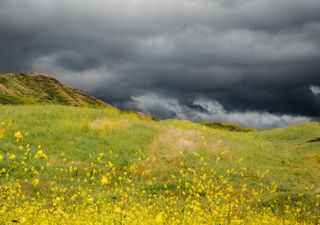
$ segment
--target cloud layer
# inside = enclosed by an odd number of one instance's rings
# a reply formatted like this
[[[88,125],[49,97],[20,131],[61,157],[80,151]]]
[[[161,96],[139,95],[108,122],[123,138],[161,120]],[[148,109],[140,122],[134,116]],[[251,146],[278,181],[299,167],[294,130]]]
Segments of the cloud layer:
[[[282,127],[301,122],[310,121],[310,118],[301,116],[279,115],[266,112],[227,112],[219,102],[208,99],[198,98],[193,101],[191,106],[181,105],[177,99],[151,94],[148,94],[133,98],[138,109],[142,111],[149,112],[153,115],[168,118],[177,118],[199,122],[204,121],[227,121],[239,124],[244,126],[248,126],[256,128],[267,128]]]
[[[243,124],[263,127],[290,124],[305,119],[317,119],[320,113],[319,98],[312,87],[320,87],[320,2],[316,0],[285,0],[281,1],[271,0],[104,0],[85,1],[81,0],[49,0],[45,1],[27,0],[1,0],[0,5],[0,72],[25,71],[33,71],[51,73],[62,81],[74,86],[82,88],[97,96],[122,108],[139,108],[162,117],[171,115],[194,120],[220,117],[210,117],[210,110],[200,116],[205,107],[195,103],[200,99],[219,104],[222,109],[222,119],[239,122]],[[146,107],[147,103],[142,101],[157,101],[160,95],[168,101],[174,101],[183,109],[190,109],[189,113],[170,110],[160,107]],[[251,123],[249,117],[262,118]],[[267,124],[262,121],[269,120],[273,116],[277,117]],[[197,113],[199,118],[194,118]]]

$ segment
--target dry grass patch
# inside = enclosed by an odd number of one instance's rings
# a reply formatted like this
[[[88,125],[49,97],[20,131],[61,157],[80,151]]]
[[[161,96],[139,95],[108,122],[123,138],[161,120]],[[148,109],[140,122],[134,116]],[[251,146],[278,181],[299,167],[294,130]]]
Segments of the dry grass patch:
[[[201,137],[201,132],[197,130],[189,130],[178,128],[173,127],[164,129],[160,127],[158,132],[159,136],[152,141],[147,150],[149,158],[152,159],[152,170],[164,171],[173,169],[179,166],[181,153],[184,152],[194,152],[199,149],[205,147],[203,140]]]
[[[153,156],[158,156],[172,158],[178,156],[180,151],[192,151],[195,147],[199,145],[201,141],[200,138],[200,132],[196,130],[186,130],[178,128],[172,128],[168,129],[161,129],[159,132],[160,135],[151,143],[149,153]]]
[[[126,120],[118,120],[105,118],[103,119],[99,119],[95,120],[90,123],[89,127],[93,129],[101,129],[118,130],[125,129],[129,127],[130,126],[130,122]]]

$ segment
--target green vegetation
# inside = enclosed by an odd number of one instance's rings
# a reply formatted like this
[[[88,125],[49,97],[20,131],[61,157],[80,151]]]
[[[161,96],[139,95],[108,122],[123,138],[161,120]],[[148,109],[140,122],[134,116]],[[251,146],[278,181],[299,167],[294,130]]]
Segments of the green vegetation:
[[[96,98],[88,95],[82,91],[69,87],[65,86],[55,79],[49,76],[44,74],[32,73],[10,73],[8,74],[0,74],[0,104],[40,104],[38,103],[47,104],[59,104],[77,106],[106,106],[107,104]]]
[[[121,219],[123,223],[132,223],[132,219],[137,219],[137,224],[146,223],[152,224],[157,216],[164,224],[169,223],[177,224],[184,218],[186,223],[205,223],[212,216],[207,210],[208,198],[218,198],[217,193],[229,196],[222,205],[211,205],[211,213],[221,213],[221,218],[215,222],[229,223],[254,223],[263,218],[271,223],[318,223],[320,214],[319,203],[320,167],[320,142],[316,141],[320,136],[320,126],[318,122],[301,123],[287,128],[246,132],[235,132],[227,130],[216,129],[186,121],[174,120],[155,121],[144,114],[131,112],[123,113],[110,107],[102,108],[87,108],[52,105],[0,106],[0,149],[1,191],[9,190],[8,184],[16,182],[23,186],[23,196],[38,196],[28,204],[33,207],[30,211],[45,207],[53,211],[50,205],[43,205],[44,198],[46,202],[55,202],[52,196],[67,199],[81,187],[85,197],[72,203],[81,207],[71,212],[67,202],[61,201],[61,206],[66,214],[56,217],[43,211],[38,215],[66,220],[77,215],[85,222],[88,209],[92,210],[92,215],[98,215],[101,210],[114,210],[110,215],[113,221]],[[5,198],[0,199],[0,213],[8,213],[6,219],[30,219],[34,216],[23,217],[23,204],[27,204],[20,197],[13,198],[15,203],[10,205]],[[28,149],[29,158],[36,158],[38,145],[45,155],[47,164],[39,161],[31,161],[18,155]],[[36,175],[28,172],[23,172],[26,165],[38,171]],[[205,177],[204,190],[197,186],[202,178]],[[192,211],[195,204],[200,204],[201,213]],[[191,194],[196,187],[201,189],[197,194]],[[102,203],[97,200],[105,197],[108,203]],[[219,188],[215,191],[205,189],[213,186]],[[56,193],[54,187],[62,188],[62,192]],[[119,210],[125,212],[126,217],[119,216]],[[259,196],[258,201],[251,202],[254,196]],[[153,215],[145,219],[143,212]],[[153,202],[149,208],[144,204],[149,201]],[[112,163],[111,173],[105,171]],[[130,177],[125,182],[118,177]],[[240,201],[239,196],[245,196],[246,200]],[[184,212],[181,204],[186,200]],[[187,195],[180,195],[191,188]],[[231,214],[227,207],[234,207]],[[97,217],[96,223],[104,223]],[[107,184],[108,189],[103,189],[104,184]],[[173,208],[166,208],[169,203]],[[138,207],[142,214],[137,214]],[[130,204],[130,208],[126,208],[126,204]],[[230,193],[224,192],[230,189]]]
[[[77,90],[68,88],[52,78],[42,75],[9,74],[0,76],[0,102],[7,105],[0,105],[0,225],[15,222],[23,224],[320,224],[320,122],[307,122],[284,128],[265,130],[259,130],[244,128],[234,124],[217,122],[195,123],[179,120],[157,120],[142,113],[134,112],[122,112],[104,103]],[[34,105],[39,102],[44,105]]]
[[[245,128],[240,126],[236,124],[223,122],[203,122],[199,124],[201,124],[208,127],[216,129],[220,129],[225,130],[239,132],[248,132],[253,131],[256,129],[249,128]]]

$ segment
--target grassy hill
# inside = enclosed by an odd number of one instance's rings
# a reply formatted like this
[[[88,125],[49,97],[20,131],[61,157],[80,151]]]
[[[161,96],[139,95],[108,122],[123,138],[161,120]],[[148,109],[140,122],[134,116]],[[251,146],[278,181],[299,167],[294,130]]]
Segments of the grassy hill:
[[[256,130],[252,128],[248,128],[242,127],[238,125],[233,123],[223,122],[217,122],[211,121],[213,122],[208,121],[199,123],[207,127],[218,129],[231,131],[240,132],[247,132],[254,131]]]
[[[32,106],[0,106],[0,153],[1,193],[0,204],[1,224],[16,220],[34,223],[34,218],[42,217],[54,224],[59,222],[77,224],[85,221],[94,224],[105,221],[128,224],[155,224],[155,218],[163,224],[181,224],[176,221],[192,224],[206,224],[212,221],[235,224],[239,222],[249,224],[265,220],[264,224],[299,223],[316,223],[319,219],[319,201],[317,197],[320,181],[320,142],[316,141],[320,134],[320,124],[315,122],[304,123],[286,128],[248,132],[235,132],[215,129],[185,121],[173,120],[155,121],[135,113],[124,113],[108,108],[103,109],[72,107],[52,105]]]
[[[59,104],[77,106],[106,106],[106,103],[94,97],[88,95],[82,91],[77,89],[65,86],[55,79],[45,74],[33,73],[10,73],[6,74],[0,74],[0,104],[37,104],[41,103],[46,104]]]
[[[284,128],[265,130],[253,130],[241,132],[243,128],[228,124],[199,124],[178,120],[170,120],[156,121],[142,114],[131,112],[122,112],[111,107],[78,107],[47,104],[43,105],[0,105],[0,224],[20,223],[25,224],[320,224],[320,122],[307,122]],[[11,81],[22,90],[20,79],[31,79],[21,75]],[[36,80],[43,77],[36,76]]]

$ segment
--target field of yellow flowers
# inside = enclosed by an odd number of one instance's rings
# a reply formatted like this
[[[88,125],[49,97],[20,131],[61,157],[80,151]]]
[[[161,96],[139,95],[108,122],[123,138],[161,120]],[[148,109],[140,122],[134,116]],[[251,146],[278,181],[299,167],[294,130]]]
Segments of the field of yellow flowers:
[[[293,176],[288,172],[288,181],[282,180],[284,172],[279,169],[279,174],[274,174],[261,158],[261,152],[251,156],[258,158],[251,160],[245,153],[241,154],[242,147],[235,148],[234,153],[230,153],[238,140],[246,145],[250,155],[255,148],[260,151],[266,147],[273,147],[267,140],[270,136],[269,131],[259,134],[264,141],[254,142],[258,137],[240,136],[244,134],[230,134],[226,131],[209,131],[194,124],[177,121],[155,122],[135,115],[115,115],[115,112],[104,112],[94,109],[89,109],[83,114],[84,122],[79,117],[69,120],[70,110],[79,116],[79,109],[47,106],[28,107],[24,106],[24,110],[18,111],[14,106],[3,109],[8,113],[1,116],[0,141],[0,224],[181,224],[320,224],[320,195],[314,192],[314,184],[292,187],[288,187],[290,178],[293,183],[311,182],[302,175],[308,167],[301,169],[301,175]],[[99,147],[99,143],[89,142],[88,136],[102,140],[103,149],[90,149],[94,147]],[[309,155],[318,149],[317,143],[307,147]],[[285,167],[291,160],[281,158],[279,167]],[[287,152],[286,146],[281,146],[281,142],[277,142],[277,148]],[[88,141],[86,152],[82,150],[83,139]],[[315,161],[313,165],[315,173],[319,168],[319,162]],[[12,121],[12,110],[16,111],[14,117],[23,122]],[[60,127],[51,129],[50,121]],[[135,132],[128,136],[125,132],[131,129]],[[280,153],[275,153],[269,157],[281,157]],[[61,146],[51,142],[61,140]],[[258,161],[259,166],[248,162]],[[66,135],[67,130],[70,135],[61,137],[61,133]],[[27,117],[22,113],[29,110]],[[228,145],[222,145],[230,138]],[[73,149],[78,147],[79,152]],[[299,170],[292,169],[295,173]]]

